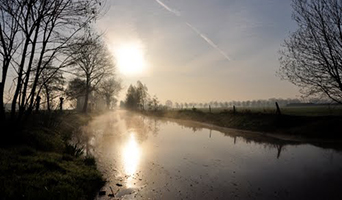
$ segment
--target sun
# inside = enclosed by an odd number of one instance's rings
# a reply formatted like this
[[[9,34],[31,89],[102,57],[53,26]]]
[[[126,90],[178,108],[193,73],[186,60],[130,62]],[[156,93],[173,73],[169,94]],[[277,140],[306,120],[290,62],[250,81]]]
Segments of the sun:
[[[120,72],[125,75],[135,75],[140,74],[144,71],[146,63],[144,58],[144,54],[143,49],[140,45],[134,44],[126,44],[118,47],[115,51],[115,56],[117,61],[117,65]]]

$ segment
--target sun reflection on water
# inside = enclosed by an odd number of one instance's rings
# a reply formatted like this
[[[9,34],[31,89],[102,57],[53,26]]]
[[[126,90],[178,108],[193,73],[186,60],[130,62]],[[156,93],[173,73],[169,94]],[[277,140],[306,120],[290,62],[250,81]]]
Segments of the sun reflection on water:
[[[123,149],[123,164],[125,173],[127,176],[131,176],[135,174],[137,170],[141,154],[141,152],[138,144],[135,137],[134,133],[131,133],[129,139],[125,145]]]

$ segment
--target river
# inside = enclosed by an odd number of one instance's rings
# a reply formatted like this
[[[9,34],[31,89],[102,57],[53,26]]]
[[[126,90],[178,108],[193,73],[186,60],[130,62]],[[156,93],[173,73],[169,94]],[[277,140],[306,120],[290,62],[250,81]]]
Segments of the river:
[[[313,145],[287,141],[265,136],[261,134],[231,129],[222,129],[200,123],[177,120],[170,120],[153,118],[126,111],[120,110],[96,117],[83,129],[83,134],[77,139],[86,143],[87,152],[95,156],[99,170],[103,173],[107,183],[102,189],[106,194],[95,199],[112,199],[107,195],[114,193],[116,199],[194,199],[198,200],[205,199],[342,199],[342,152],[328,148],[324,149]]]

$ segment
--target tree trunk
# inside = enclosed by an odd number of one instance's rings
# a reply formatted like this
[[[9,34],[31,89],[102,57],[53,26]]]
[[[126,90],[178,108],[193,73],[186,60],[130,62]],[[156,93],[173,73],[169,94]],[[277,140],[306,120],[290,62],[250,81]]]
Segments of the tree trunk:
[[[83,109],[84,114],[85,113],[87,113],[88,104],[88,100],[89,92],[87,88],[86,90],[84,102]]]
[[[0,84],[0,122],[4,122],[5,118],[6,119],[4,103],[3,99],[4,97],[4,93],[7,75],[8,69],[12,59],[13,53],[17,50],[13,50],[14,46],[15,37],[18,31],[18,24],[13,22],[13,19],[12,21],[10,38],[8,38],[10,43],[6,43],[5,39],[4,38],[4,31],[1,24],[0,25],[0,39],[1,43],[0,46],[2,46],[3,57],[2,70],[2,78]]]
[[[36,112],[38,112],[40,107],[40,103],[41,97],[39,96],[37,96],[36,101]]]
[[[279,106],[277,102],[275,102],[276,108],[276,113],[277,115],[281,115],[281,111]]]
[[[26,39],[22,55],[21,62],[19,66],[19,71],[18,76],[17,85],[14,96],[13,97],[11,109],[11,119],[14,120],[15,116],[17,100],[19,96],[20,90],[21,92],[22,82],[22,77],[24,69],[25,59],[25,55],[26,57],[27,50],[29,43],[30,38],[26,38]]]
[[[110,96],[107,96],[106,99],[107,108],[109,111],[110,107]]]
[[[62,97],[60,97],[60,111],[64,110],[63,109],[63,104],[64,98]]]
[[[50,99],[48,87],[47,88],[46,84],[44,84],[46,98],[47,104],[47,110],[50,111],[51,111],[50,104]]]
[[[4,90],[7,76],[8,66],[9,68],[9,63],[10,61],[6,59],[6,61],[4,58],[3,64],[2,71],[3,69],[2,76],[2,82],[0,82],[0,121],[4,121],[6,117],[5,114],[5,107],[3,99],[4,99]]]
[[[27,115],[31,115],[30,114],[33,108],[34,98],[36,91],[38,80],[42,70],[46,67],[46,63],[42,68],[42,66],[44,55],[46,52],[46,48],[54,26],[55,25],[51,25],[50,30],[47,24],[44,29],[42,46],[39,59],[38,62],[34,80],[30,95],[31,95],[30,103],[29,106],[28,110]],[[43,7],[45,7],[45,3],[47,3],[44,1]],[[49,59],[48,63],[50,61]]]
[[[88,105],[88,100],[90,89],[90,85],[89,81],[90,77],[88,76],[87,75],[86,85],[85,100],[84,98],[83,112],[86,113],[87,113]]]
[[[26,59],[26,55],[27,51],[31,38],[30,38],[32,34],[34,29],[29,30],[31,31],[26,30],[25,33],[25,42],[24,44],[19,67],[19,71],[18,76],[17,85],[14,96],[13,97],[11,108],[11,120],[14,120],[15,117],[16,107],[17,102],[19,94],[21,90],[22,84],[22,77],[24,69]],[[31,13],[30,13],[32,5],[30,2],[28,5],[28,12],[27,12],[25,17],[23,20],[25,21],[25,25],[27,25],[29,17]]]
[[[3,100],[4,84],[5,83],[0,83],[0,124],[5,121],[5,109]]]
[[[19,99],[19,114],[18,118],[20,119],[24,112],[26,105],[26,97],[27,89],[30,77],[30,73],[32,66],[33,60],[34,58],[36,45],[40,28],[40,19],[42,18],[38,18],[38,21],[36,30],[32,44],[31,51],[31,53],[27,69],[24,85],[23,88],[24,86],[22,93],[21,102],[21,104]]]

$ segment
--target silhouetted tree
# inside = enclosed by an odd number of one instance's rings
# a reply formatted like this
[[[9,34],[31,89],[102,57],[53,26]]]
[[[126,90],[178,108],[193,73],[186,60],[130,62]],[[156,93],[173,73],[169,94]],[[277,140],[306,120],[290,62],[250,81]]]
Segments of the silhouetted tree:
[[[38,80],[38,90],[37,94],[42,96],[45,97],[46,102],[46,108],[49,112],[51,110],[51,106],[53,103],[54,99],[62,95],[62,93],[64,89],[64,82],[65,84],[63,73],[50,65],[43,71],[42,72]]]
[[[141,107],[139,108],[143,110],[145,109],[145,105],[148,100],[149,97],[148,90],[147,86],[141,83],[141,81],[137,81],[136,92],[137,92],[136,96],[137,94],[138,103],[138,107]]]
[[[95,89],[104,77],[111,75],[115,65],[114,64],[112,56],[109,52],[106,46],[100,38],[100,36],[87,31],[84,35],[71,44],[70,44],[66,53],[71,56],[68,65],[73,66],[77,73],[77,76],[85,80],[85,95],[83,108],[83,112],[87,112],[89,96],[91,92]]]
[[[342,103],[342,56],[341,52],[342,48],[342,28],[341,24],[342,18],[342,2],[338,0],[293,0],[292,6],[293,8],[293,17],[300,28],[290,36],[283,44],[284,48],[281,52],[280,63],[281,63],[280,72],[283,78],[288,80],[301,88],[302,93],[309,96],[327,96],[335,102]]]
[[[149,99],[148,89],[146,85],[143,84],[139,81],[137,81],[137,86],[130,85],[127,91],[125,103],[126,108],[133,109],[139,109],[143,110],[145,108],[145,104],[148,103]]]
[[[138,107],[138,103],[139,101],[138,96],[136,91],[136,87],[132,85],[130,85],[127,91],[126,96],[125,103],[125,107],[129,109],[137,109]]]
[[[86,82],[84,80],[77,78],[73,78],[69,83],[67,88],[65,92],[68,98],[72,100],[72,99],[76,99],[85,95],[86,86]]]
[[[11,118],[14,119],[19,104],[19,113],[17,116],[18,122],[25,112],[28,116],[33,109],[34,104],[39,94],[37,90],[39,79],[44,70],[54,61],[69,40],[73,38],[80,28],[85,26],[98,15],[99,1],[77,0],[50,0],[42,1],[30,0],[26,1],[18,0],[8,0],[0,2],[0,59],[3,63],[1,72],[0,97],[1,115],[3,115],[3,101],[5,84],[8,77],[8,72],[9,66],[13,66],[14,72],[18,75],[15,78],[15,89],[12,97]]]
[[[19,16],[13,14],[18,13],[23,7],[8,1],[1,1],[0,6],[0,14],[2,23],[0,23],[0,59],[2,62],[1,78],[0,87],[0,121],[5,120],[4,99],[4,94],[5,84],[7,80],[7,74],[13,58],[20,45],[17,41],[17,35],[19,35],[20,29],[18,21]]]
[[[152,99],[149,101],[149,105],[150,109],[152,109],[156,111],[158,109],[159,105],[159,101],[156,95],[154,95]]]
[[[112,104],[116,102],[115,95],[116,97],[121,90],[122,89],[121,82],[112,77],[112,78],[102,81],[99,86],[97,90],[100,95],[104,97],[106,103],[107,109],[110,109]]]
[[[173,104],[171,100],[167,100],[165,103],[165,106],[169,108],[172,108],[173,106]]]

